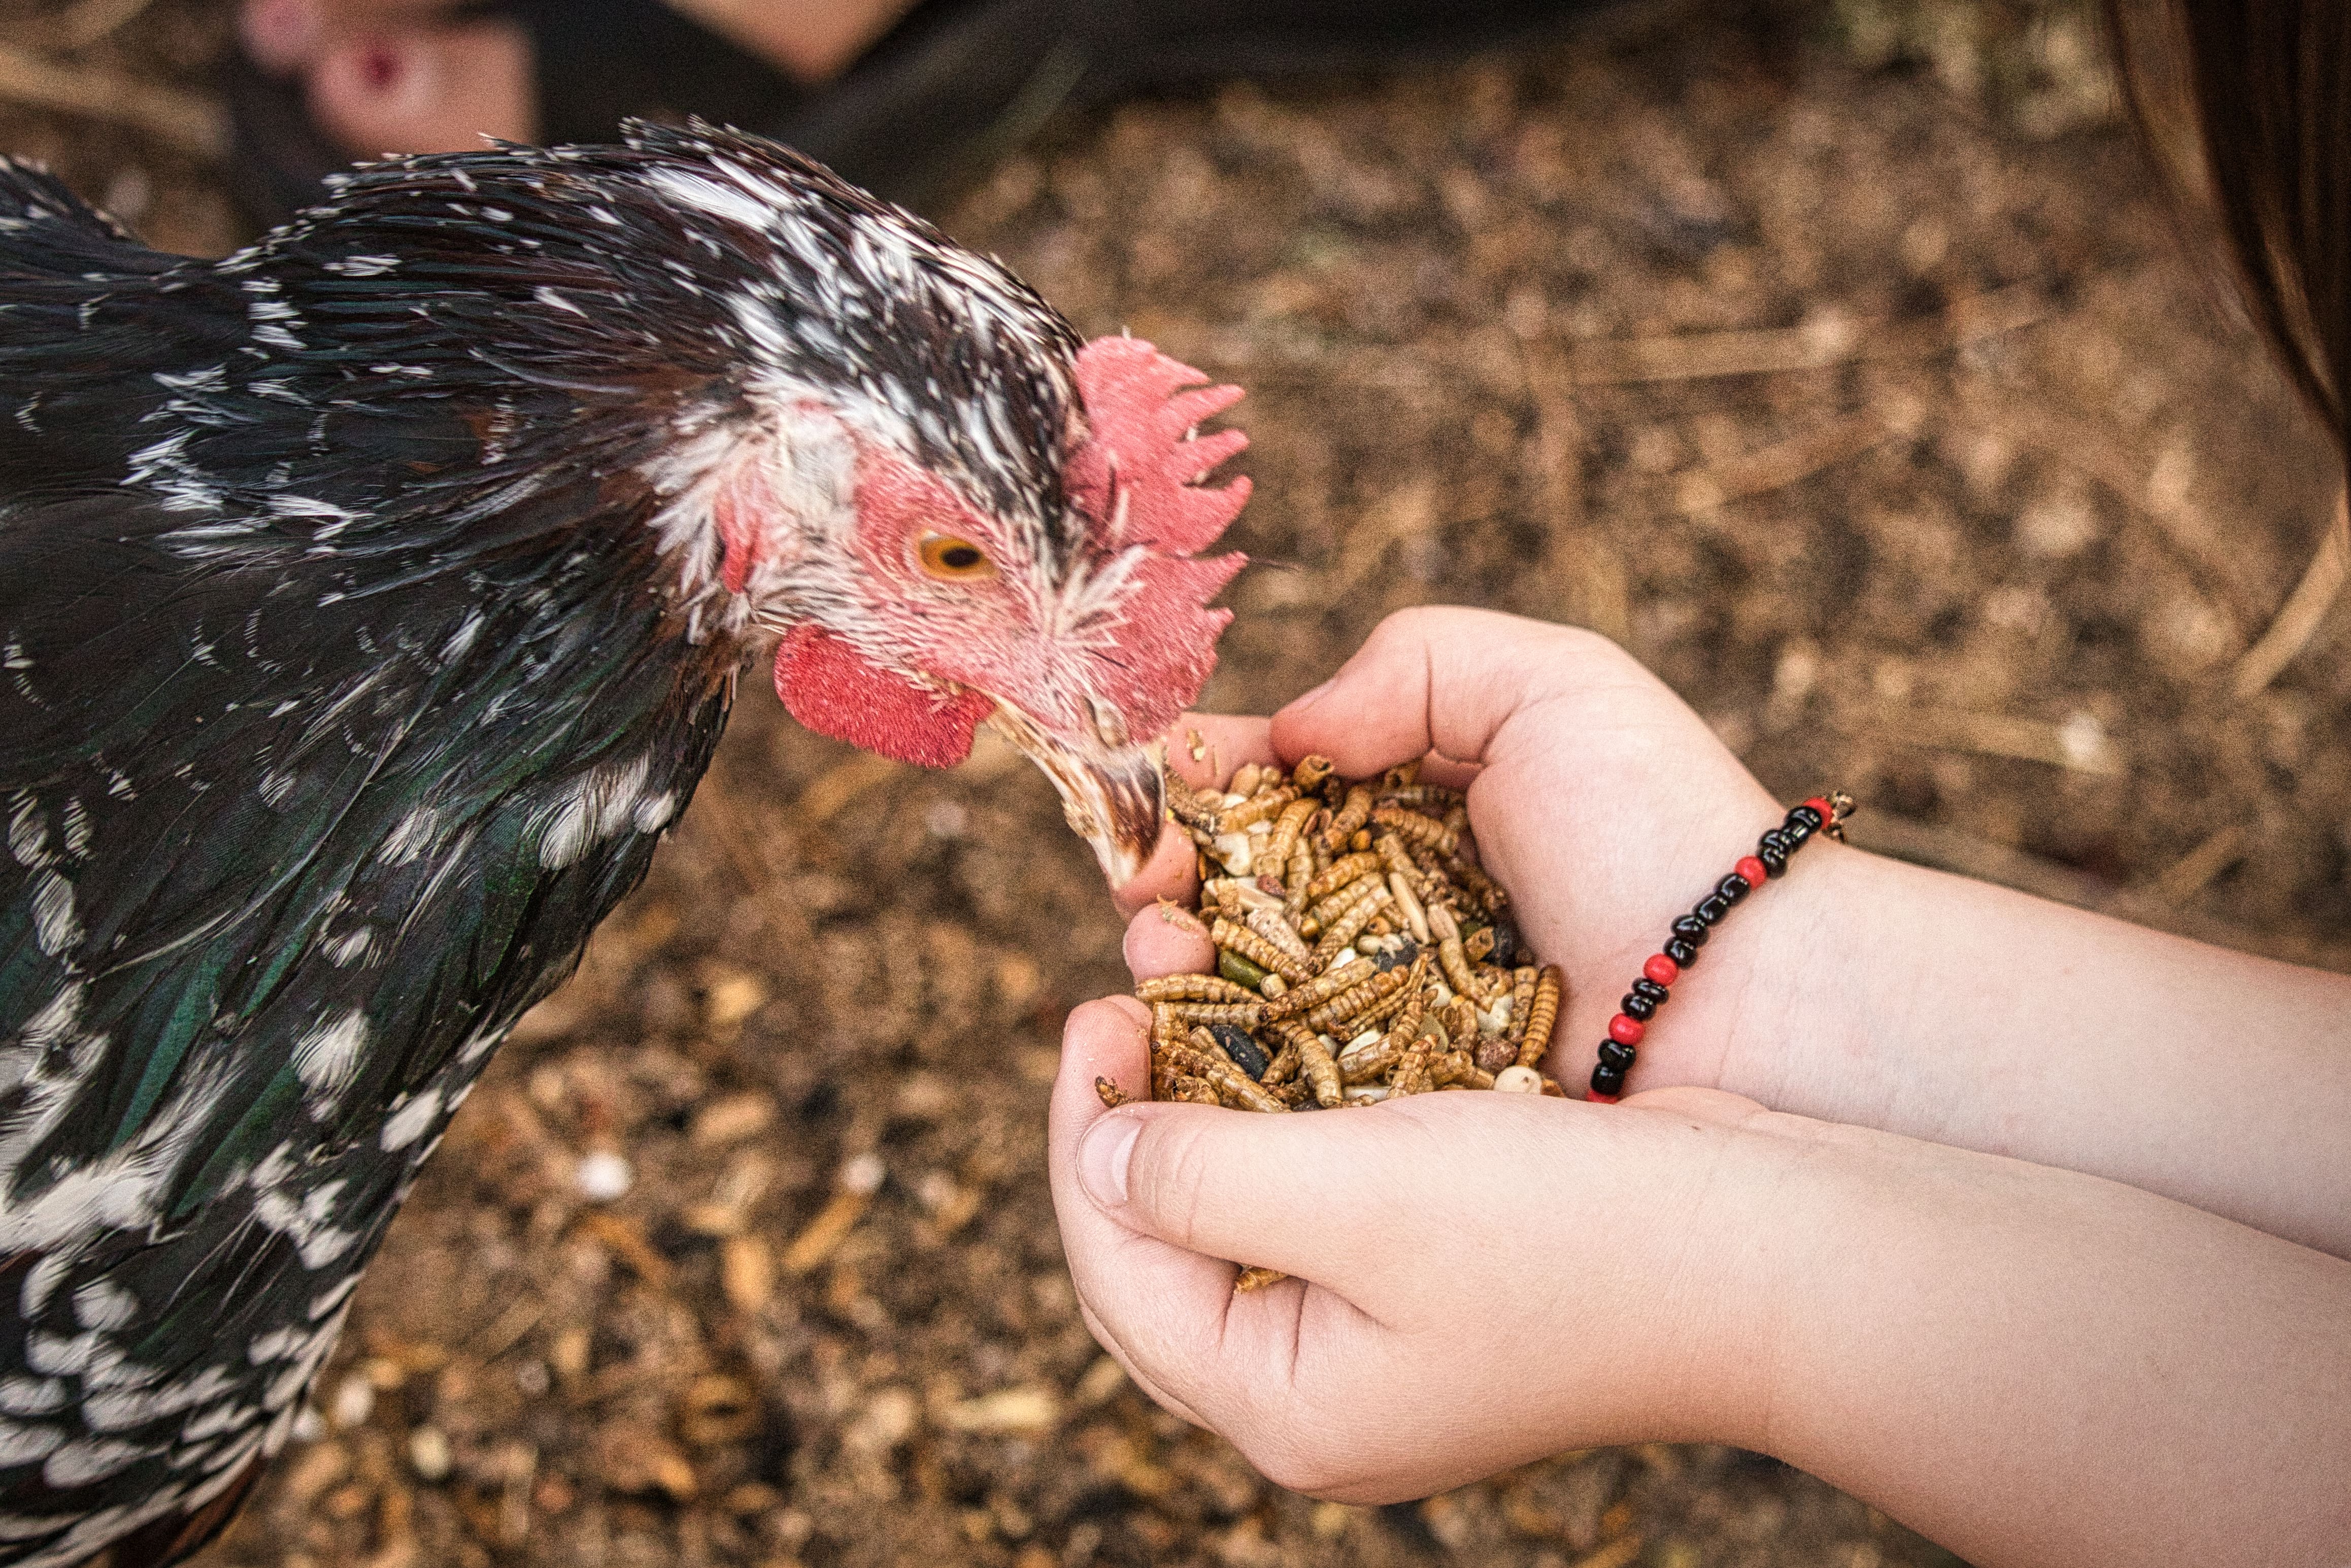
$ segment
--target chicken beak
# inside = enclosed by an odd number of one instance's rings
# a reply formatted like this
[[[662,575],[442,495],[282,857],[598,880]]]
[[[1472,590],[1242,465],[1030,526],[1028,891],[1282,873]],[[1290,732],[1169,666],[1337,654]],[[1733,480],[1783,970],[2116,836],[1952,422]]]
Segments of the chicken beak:
[[[1112,888],[1121,888],[1138,875],[1156,847],[1165,816],[1165,791],[1161,747],[1128,743],[1117,723],[1097,724],[1094,733],[1074,737],[1047,730],[1021,710],[1000,701],[989,722],[1043,770],[1060,792],[1069,827],[1091,844]]]

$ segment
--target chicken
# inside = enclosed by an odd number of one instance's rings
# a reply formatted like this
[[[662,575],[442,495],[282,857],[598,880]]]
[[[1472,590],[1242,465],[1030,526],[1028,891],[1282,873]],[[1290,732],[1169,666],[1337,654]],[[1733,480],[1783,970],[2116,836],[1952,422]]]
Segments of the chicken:
[[[0,162],[0,1564],[64,1566],[111,1544],[116,1568],[176,1561],[215,1532],[286,1436],[384,1228],[496,1043],[571,968],[594,925],[637,883],[713,754],[743,662],[772,641],[778,692],[803,724],[900,759],[953,764],[990,716],[1049,770],[1113,880],[1137,868],[1161,824],[1158,736],[1205,681],[1227,612],[1205,608],[1241,561],[1201,556],[1248,495],[1205,483],[1244,438],[1194,430],[1239,395],[1125,338],[1090,344],[1008,272],[776,145],[723,131],[633,128],[626,147],[491,152],[390,162],[349,178],[329,205],[216,264],[145,251],[45,175]]]

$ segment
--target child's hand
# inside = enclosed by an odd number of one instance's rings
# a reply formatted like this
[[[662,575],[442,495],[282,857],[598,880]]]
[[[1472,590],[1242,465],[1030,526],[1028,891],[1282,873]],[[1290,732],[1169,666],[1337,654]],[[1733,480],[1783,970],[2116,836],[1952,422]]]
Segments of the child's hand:
[[[1756,1106],[1710,1091],[1666,1091],[1644,1112],[1499,1093],[1433,1093],[1371,1109],[1263,1116],[1183,1104],[1142,1104],[1106,1113],[1092,1085],[1097,1075],[1137,1091],[1148,1081],[1146,1013],[1121,998],[1087,1005],[1071,1016],[1052,1109],[1051,1172],[1065,1248],[1090,1327],[1154,1398],[1230,1438],[1267,1476],[1290,1488],[1363,1502],[1418,1496],[1569,1447],[1658,1437],[1710,1438],[1754,1430],[1767,1355],[1724,1354],[1759,1340],[1771,1320],[1736,1233],[1769,1183],[1741,1174],[1761,1168],[1735,1126]],[[1239,1296],[1229,1258],[1301,1276]]]

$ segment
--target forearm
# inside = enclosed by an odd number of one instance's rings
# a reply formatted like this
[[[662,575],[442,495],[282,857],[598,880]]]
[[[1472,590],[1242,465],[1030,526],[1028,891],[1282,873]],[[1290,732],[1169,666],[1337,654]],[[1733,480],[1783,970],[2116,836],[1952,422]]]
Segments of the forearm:
[[[1718,1082],[1777,1108],[2107,1176],[2344,1257],[2351,1257],[2351,979],[2210,947],[1985,884],[1837,849],[1771,889],[1783,917],[1750,946],[1757,998],[1802,987],[1802,995],[1753,1002],[1738,1017]]]
[[[1779,1328],[1771,1414],[1750,1441],[1849,1490],[1987,1568],[2193,1563],[2281,1568],[2351,1563],[2351,1264],[2116,1183],[1868,1133],[1765,1115],[1750,1125],[1780,1141],[1776,1190],[1754,1209],[1750,1252],[1770,1279]]]

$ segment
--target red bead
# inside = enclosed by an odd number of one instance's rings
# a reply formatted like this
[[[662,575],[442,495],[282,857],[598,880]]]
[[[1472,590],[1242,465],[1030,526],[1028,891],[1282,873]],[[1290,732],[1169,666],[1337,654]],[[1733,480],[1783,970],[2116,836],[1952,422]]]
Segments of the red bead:
[[[1740,859],[1733,868],[1736,873],[1748,882],[1751,887],[1758,888],[1762,886],[1767,877],[1767,869],[1762,862],[1757,857],[1750,855]]]
[[[1628,1046],[1638,1045],[1645,1033],[1645,1024],[1620,1012],[1610,1020],[1607,1030],[1610,1038],[1622,1044]]]
[[[1834,821],[1834,812],[1830,803],[1825,798],[1815,797],[1806,800],[1803,804],[1813,809],[1820,815],[1823,829]]]
[[[1669,987],[1678,979],[1679,966],[1667,955],[1660,953],[1648,957],[1643,967],[1643,976],[1656,985]]]
[[[1587,1090],[1586,1097],[1587,1103],[1612,1104],[1618,1102],[1622,1096],[1603,1093],[1596,1091]]]

